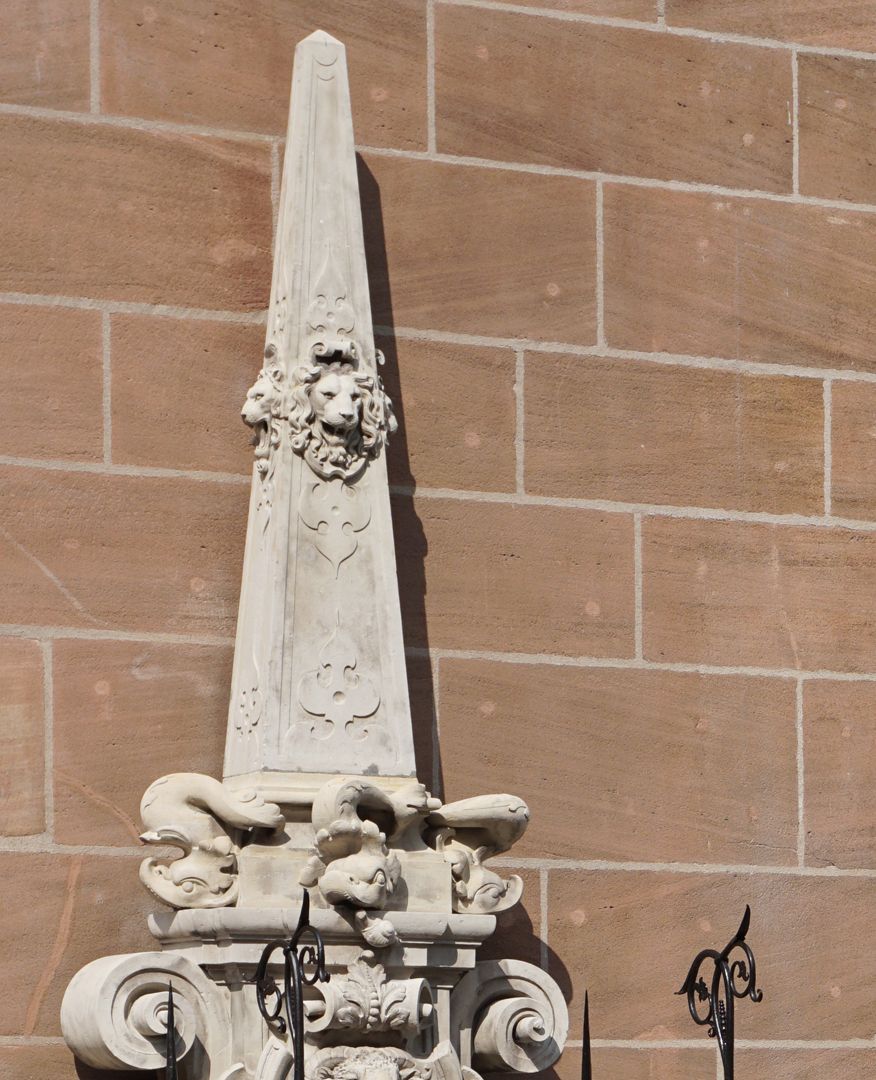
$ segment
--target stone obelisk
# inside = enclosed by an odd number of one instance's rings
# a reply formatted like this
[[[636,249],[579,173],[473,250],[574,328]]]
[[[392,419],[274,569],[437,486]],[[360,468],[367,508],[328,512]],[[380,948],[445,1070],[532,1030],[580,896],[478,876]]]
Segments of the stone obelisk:
[[[249,395],[242,415],[255,430],[256,448],[229,714],[225,777],[281,800],[289,787],[300,787],[299,774],[363,773],[410,778],[415,772],[386,469],[385,441],[395,426],[391,405],[381,386],[373,334],[344,46],[319,31],[299,44],[296,54],[263,369]]]
[[[485,863],[511,847],[528,825],[526,803],[510,794],[479,796],[444,805],[416,780],[386,471],[387,440],[395,428],[392,407],[381,386],[371,320],[344,46],[317,32],[297,47],[264,360],[241,414],[254,433],[255,452],[223,779],[177,771],[154,781],[141,801],[142,840],[158,852],[139,867],[142,884],[166,907],[148,921],[160,950],[95,959],[73,978],[61,1006],[64,1037],[78,1056],[97,1069],[162,1068],[167,1047],[168,983],[172,987],[180,1080],[287,1080],[293,1065],[310,1080],[480,1080],[478,1071],[535,1072],[554,1064],[566,1039],[569,1018],[561,993],[546,971],[518,960],[478,962],[478,950],[503,912],[521,899],[520,877],[504,879]],[[276,947],[294,932],[307,888],[311,923],[324,939],[327,981],[310,982],[297,1000],[305,1011],[296,1038],[258,1005],[277,990]]]

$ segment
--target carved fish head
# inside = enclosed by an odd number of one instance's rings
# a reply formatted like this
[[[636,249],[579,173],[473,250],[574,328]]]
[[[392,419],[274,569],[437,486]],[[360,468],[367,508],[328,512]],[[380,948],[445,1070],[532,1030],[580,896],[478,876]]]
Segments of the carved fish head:
[[[393,891],[399,875],[399,863],[394,856],[367,854],[361,852],[330,863],[319,882],[320,891],[330,904],[348,903],[360,908],[382,908]]]

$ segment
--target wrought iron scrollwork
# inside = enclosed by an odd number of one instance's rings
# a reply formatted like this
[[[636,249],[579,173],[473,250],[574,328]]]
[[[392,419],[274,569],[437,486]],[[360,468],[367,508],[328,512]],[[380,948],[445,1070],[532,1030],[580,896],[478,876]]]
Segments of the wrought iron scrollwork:
[[[678,994],[686,995],[691,1016],[696,1024],[707,1027],[709,1037],[717,1038],[725,1080],[733,1080],[735,1025],[734,1012],[735,1000],[749,997],[755,1004],[762,1000],[763,994],[756,986],[756,966],[754,954],[745,939],[750,925],[750,908],[747,904],[739,929],[729,943],[719,952],[713,949],[705,949],[697,955]],[[709,984],[699,971],[707,960],[713,961],[714,969]],[[738,949],[744,955],[731,960],[731,954]],[[708,1002],[708,1011],[703,1015],[699,1006]]]
[[[293,1080],[304,1080],[304,1025],[303,988],[321,982],[329,982],[330,976],[325,967],[324,945],[320,933],[309,924],[310,904],[309,894],[305,889],[297,927],[289,941],[277,940],[269,943],[263,951],[255,975],[256,994],[259,1011],[269,1027],[280,1036],[290,1035],[293,1055]],[[283,962],[283,975],[282,990],[267,969],[276,950],[282,950]]]
[[[166,1029],[165,1040],[165,1056],[166,1060],[165,1073],[165,1080],[178,1080],[176,1045],[175,1014],[172,983],[168,983],[168,993],[165,1020]]]

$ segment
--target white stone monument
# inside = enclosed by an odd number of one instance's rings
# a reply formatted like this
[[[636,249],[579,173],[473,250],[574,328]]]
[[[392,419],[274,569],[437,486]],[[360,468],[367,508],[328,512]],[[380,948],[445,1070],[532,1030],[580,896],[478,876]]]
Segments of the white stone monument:
[[[143,842],[181,850],[179,858],[145,858],[139,875],[146,888],[168,908],[148,921],[159,951],[105,957],[88,964],[72,980],[61,1007],[64,1037],[77,1056],[95,1068],[145,1070],[164,1066],[168,983],[175,1003],[176,1054],[184,1080],[283,1080],[292,1069],[296,1043],[282,1025],[267,1023],[258,1007],[255,972],[265,946],[294,934],[305,888],[311,893],[311,924],[323,936],[329,980],[304,987],[304,1046],[297,1065],[310,1080],[477,1080],[478,1072],[537,1072],[557,1060],[567,1035],[567,1009],[555,982],[540,968],[515,960],[478,962],[478,948],[495,929],[497,913],[519,902],[520,878],[503,879],[484,864],[487,857],[509,849],[528,825],[528,807],[513,795],[488,795],[442,805],[416,779],[386,470],[387,441],[397,425],[383,389],[372,328],[344,47],[320,31],[299,44],[296,55],[264,363],[243,407],[242,418],[254,431],[255,457],[222,781],[193,773],[174,773],[151,784],[142,801]],[[266,970],[282,983],[279,951]]]

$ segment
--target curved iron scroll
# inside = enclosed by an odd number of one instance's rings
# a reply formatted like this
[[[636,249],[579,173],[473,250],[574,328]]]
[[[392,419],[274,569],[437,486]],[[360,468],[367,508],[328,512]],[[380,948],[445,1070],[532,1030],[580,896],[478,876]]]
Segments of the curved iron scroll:
[[[256,994],[259,1011],[269,1027],[280,1035],[290,1032],[293,1054],[293,1080],[304,1080],[304,1030],[303,987],[320,982],[329,982],[330,976],[325,967],[324,945],[320,933],[309,924],[310,895],[305,889],[299,919],[295,932],[288,941],[277,940],[268,944],[263,951],[255,975]],[[283,952],[283,982],[282,991],[268,971],[272,956],[279,948]]]
[[[745,913],[736,934],[720,952],[713,949],[705,949],[696,956],[678,995],[686,995],[691,1016],[698,1025],[708,1027],[708,1035],[717,1039],[723,1067],[725,1080],[734,1080],[734,1046],[735,1030],[734,1009],[735,999],[748,997],[757,1004],[764,996],[756,986],[756,966],[754,954],[745,940],[750,924],[750,907],[746,905]],[[709,959],[715,964],[709,985],[700,973],[700,968]],[[704,1015],[699,1011],[698,1003],[708,1002],[708,1012]],[[744,958],[730,959],[731,954],[738,949],[744,954]]]

